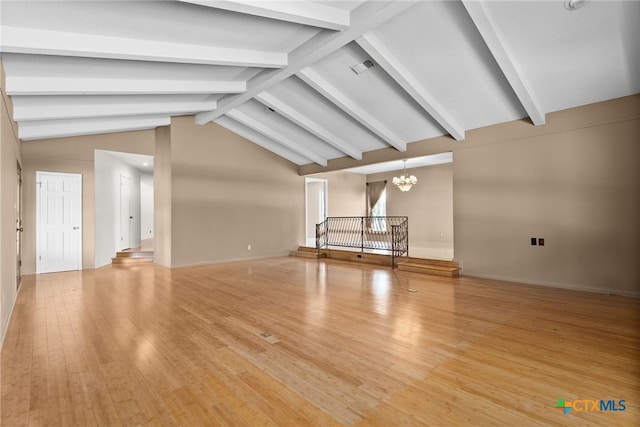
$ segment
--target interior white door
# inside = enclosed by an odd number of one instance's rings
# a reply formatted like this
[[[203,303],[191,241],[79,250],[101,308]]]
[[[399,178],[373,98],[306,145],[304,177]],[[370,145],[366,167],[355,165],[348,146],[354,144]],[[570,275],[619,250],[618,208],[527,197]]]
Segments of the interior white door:
[[[82,251],[81,247],[82,237],[81,227],[82,211],[82,175],[75,174],[43,172],[37,171],[37,178],[37,240],[36,244],[38,253],[36,265],[36,273],[44,273],[75,270],[79,270],[81,266]]]
[[[132,227],[131,223],[133,219],[131,207],[131,196],[132,190],[131,185],[131,178],[121,174],[120,210],[120,229],[121,233],[120,240],[120,250],[129,249],[132,247],[132,234],[131,236]]]

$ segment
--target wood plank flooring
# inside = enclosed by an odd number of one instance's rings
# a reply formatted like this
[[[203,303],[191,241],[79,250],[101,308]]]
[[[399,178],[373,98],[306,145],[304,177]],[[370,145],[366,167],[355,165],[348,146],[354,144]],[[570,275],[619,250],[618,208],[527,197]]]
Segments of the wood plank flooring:
[[[168,270],[153,264],[24,277],[1,357],[1,426],[43,425],[52,426],[212,425],[228,426],[437,425],[445,426],[640,425],[640,299],[465,278],[444,278],[337,261],[287,257]],[[625,411],[585,411],[580,401],[567,415],[554,407],[560,397],[571,403],[577,400],[625,400]]]

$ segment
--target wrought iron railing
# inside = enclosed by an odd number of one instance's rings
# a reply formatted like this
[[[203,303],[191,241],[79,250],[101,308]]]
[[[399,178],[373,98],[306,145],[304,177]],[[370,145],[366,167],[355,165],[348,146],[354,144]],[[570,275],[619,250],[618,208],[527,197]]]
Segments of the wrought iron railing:
[[[395,267],[395,258],[408,253],[408,218],[404,216],[386,216],[382,217],[329,217],[324,221],[316,225],[316,247],[319,252],[322,247],[338,247],[359,248],[362,252],[366,250],[385,251],[391,254],[392,260],[392,266]]]

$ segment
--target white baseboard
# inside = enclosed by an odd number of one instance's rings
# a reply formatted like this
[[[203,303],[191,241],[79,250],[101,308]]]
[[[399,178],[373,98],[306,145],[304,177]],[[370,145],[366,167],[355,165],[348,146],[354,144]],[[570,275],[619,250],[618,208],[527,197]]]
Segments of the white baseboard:
[[[217,260],[209,260],[201,261],[194,263],[172,265],[171,268],[180,268],[197,266],[208,265],[212,265],[226,263],[256,260],[272,258],[288,256],[290,251],[287,252],[255,257],[247,257],[233,258]]]
[[[7,323],[5,326],[4,330],[2,330],[2,335],[0,338],[0,351],[1,353],[7,333],[8,331],[14,309],[16,304],[17,298],[20,292],[21,292],[22,286],[18,287],[18,292],[14,293],[14,298],[12,302],[11,307],[9,314]]]
[[[581,291],[597,293],[630,297],[640,297],[640,291],[631,291],[606,288],[598,288],[583,286],[576,284],[572,284],[549,282],[530,280],[525,279],[482,274],[472,273],[470,274],[462,273],[462,276],[467,277],[471,277],[494,280],[519,283],[529,285],[562,289]]]

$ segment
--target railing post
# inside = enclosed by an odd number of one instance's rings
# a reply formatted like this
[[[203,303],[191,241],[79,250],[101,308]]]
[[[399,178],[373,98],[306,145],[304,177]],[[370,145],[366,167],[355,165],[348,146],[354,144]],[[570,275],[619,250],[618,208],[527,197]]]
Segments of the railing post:
[[[364,250],[364,224],[365,218],[363,217],[361,217],[361,251],[363,254]]]
[[[409,241],[408,224],[408,218],[405,223],[406,223],[405,231],[406,235],[405,241],[406,243],[406,253],[408,258],[409,256]]]
[[[396,246],[395,237],[396,229],[396,225],[391,225],[391,231],[392,251],[392,269],[395,269],[395,255],[396,251],[395,246]]]
[[[320,224],[316,224],[316,246],[317,252],[319,255],[320,251],[320,233],[319,235],[320,228]]]

